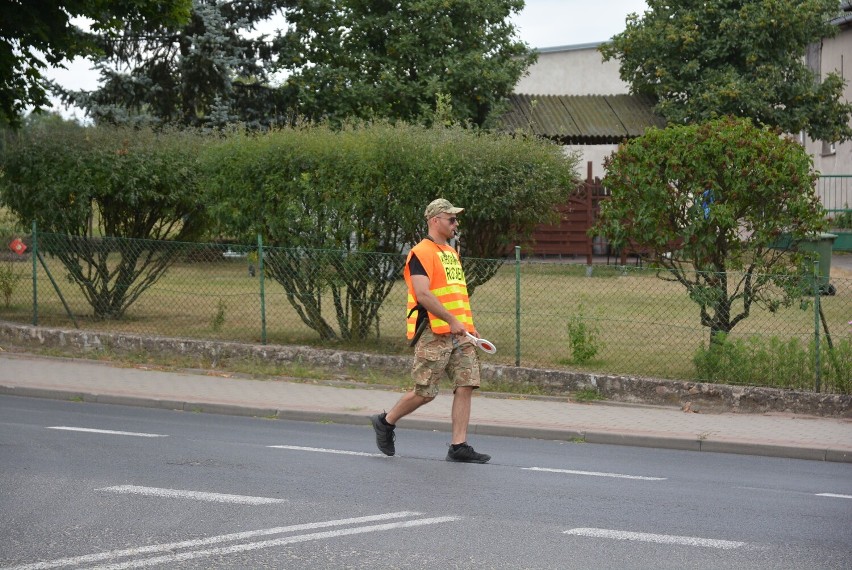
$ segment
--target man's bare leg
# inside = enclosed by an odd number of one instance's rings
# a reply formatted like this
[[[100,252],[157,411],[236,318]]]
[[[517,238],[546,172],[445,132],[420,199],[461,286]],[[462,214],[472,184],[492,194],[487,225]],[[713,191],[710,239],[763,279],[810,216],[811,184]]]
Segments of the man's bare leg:
[[[389,424],[394,425],[401,419],[414,411],[423,405],[435,399],[418,395],[412,390],[403,395],[390,411],[386,414],[385,419]]]
[[[459,444],[467,441],[467,432],[471,410],[471,403],[473,387],[457,387],[454,394],[451,417],[452,419],[452,444]]]

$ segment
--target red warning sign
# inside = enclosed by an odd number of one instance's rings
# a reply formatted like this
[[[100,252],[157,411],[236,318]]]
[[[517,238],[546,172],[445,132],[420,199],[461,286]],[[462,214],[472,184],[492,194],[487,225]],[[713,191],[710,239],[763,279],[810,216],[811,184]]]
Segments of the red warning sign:
[[[20,238],[15,238],[9,245],[10,249],[16,253],[16,254],[21,255],[26,251],[27,247],[24,243]]]

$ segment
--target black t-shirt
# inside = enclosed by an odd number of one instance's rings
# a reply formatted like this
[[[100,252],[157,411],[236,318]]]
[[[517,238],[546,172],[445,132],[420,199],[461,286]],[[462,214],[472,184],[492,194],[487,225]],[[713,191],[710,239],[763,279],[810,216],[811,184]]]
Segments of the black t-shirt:
[[[428,276],[427,272],[420,261],[415,254],[412,253],[410,259],[408,263],[410,275],[419,275]]]

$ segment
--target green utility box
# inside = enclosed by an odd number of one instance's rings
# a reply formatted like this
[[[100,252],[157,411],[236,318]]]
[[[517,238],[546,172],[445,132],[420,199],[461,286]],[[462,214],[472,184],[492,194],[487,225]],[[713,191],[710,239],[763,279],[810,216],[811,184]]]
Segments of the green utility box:
[[[834,242],[833,247],[833,251],[841,251],[852,252],[852,231],[848,230],[845,231],[841,230],[833,231],[837,236]]]
[[[837,237],[835,234],[827,233],[821,233],[812,237],[794,242],[789,234],[785,234],[781,236],[774,246],[779,249],[794,250],[805,253],[816,253],[819,264],[819,288],[822,293],[830,295],[834,293],[834,287],[829,284],[831,265],[831,261],[834,242]]]
[[[822,233],[812,238],[800,241],[797,245],[800,252],[812,252],[818,254],[820,280],[819,283],[820,290],[824,292],[830,290],[829,280],[830,276],[832,253],[834,242],[837,236],[829,233]]]

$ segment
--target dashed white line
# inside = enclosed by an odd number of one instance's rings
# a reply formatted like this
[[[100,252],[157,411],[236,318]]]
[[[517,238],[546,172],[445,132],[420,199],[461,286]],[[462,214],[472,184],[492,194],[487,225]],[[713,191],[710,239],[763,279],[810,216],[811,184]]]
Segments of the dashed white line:
[[[3,570],[42,570],[78,564],[83,564],[121,558],[166,552],[181,549],[186,549],[264,536],[354,524],[359,524],[417,516],[422,514],[418,512],[403,511],[376,515],[301,524],[228,534],[201,539],[190,540],[135,548],[116,550],[93,554],[66,558],[11,567]]]
[[[577,528],[564,531],[564,534],[586,537],[648,542],[663,544],[674,544],[679,545],[707,547],[721,549],[734,549],[744,546],[745,542],[732,541],[692,537],[632,532],[595,528]]]
[[[655,477],[631,475],[613,473],[575,470],[532,467],[528,468],[522,468],[523,470],[558,473],[589,476],[606,477],[628,479],[654,481],[666,480],[668,478],[662,477]]]
[[[132,432],[108,430],[63,426],[49,426],[47,429],[70,431],[114,435],[121,435],[152,438],[163,437],[168,437],[168,435],[145,433]]]
[[[300,451],[314,452],[334,454],[358,456],[371,457],[386,457],[385,455],[376,453],[371,453],[321,448],[286,445],[272,445],[266,447],[273,448]]]
[[[852,499],[852,495],[848,495],[829,493],[819,493],[815,496],[830,497],[835,498]]]
[[[123,494],[131,494],[178,499],[191,499],[212,502],[257,505],[283,503],[287,500],[262,497],[225,494],[146,487],[130,485],[122,485],[97,489],[95,490]]]

